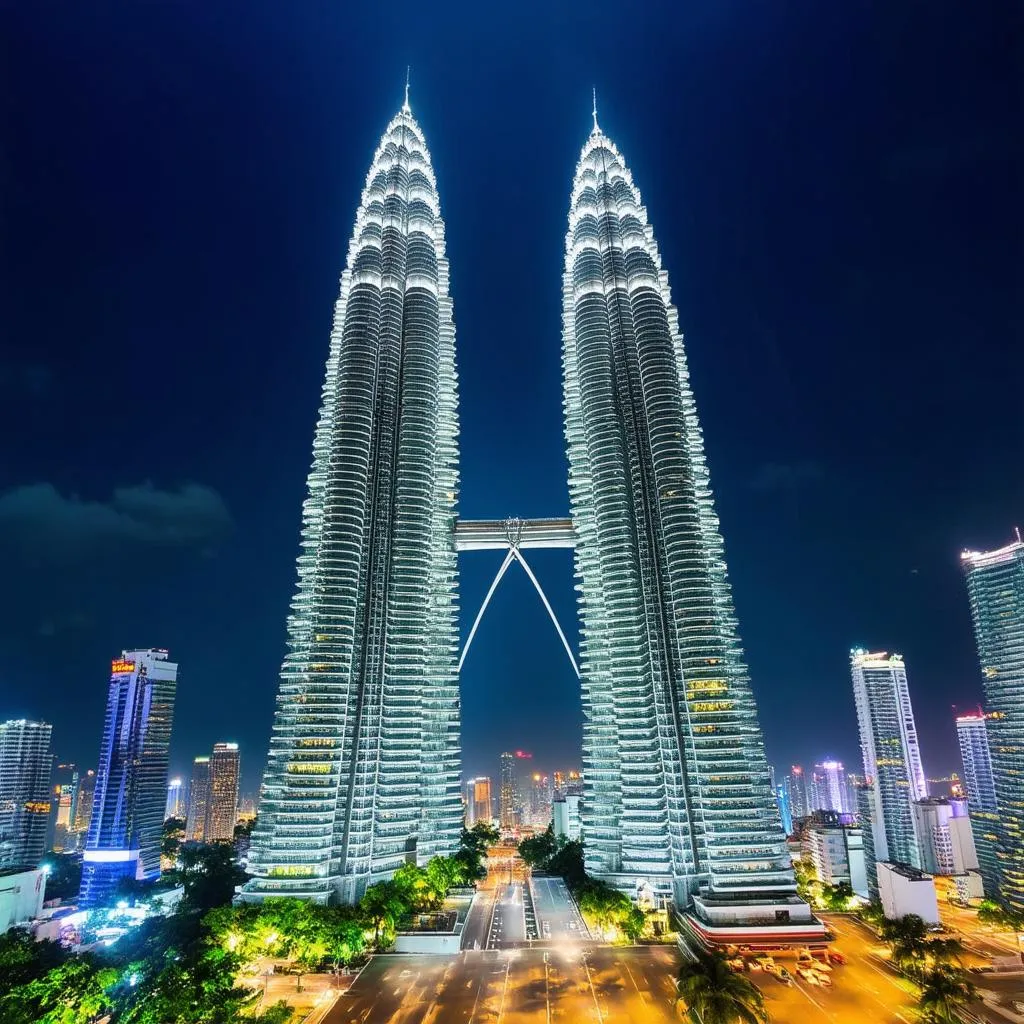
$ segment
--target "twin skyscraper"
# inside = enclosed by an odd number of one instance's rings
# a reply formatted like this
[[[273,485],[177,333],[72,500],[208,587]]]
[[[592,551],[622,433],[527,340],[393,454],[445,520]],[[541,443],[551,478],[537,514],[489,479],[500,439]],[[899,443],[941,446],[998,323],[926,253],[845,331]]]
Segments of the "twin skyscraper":
[[[457,588],[458,401],[453,312],[438,188],[424,136],[406,103],[384,132],[366,179],[337,302],[303,515],[297,586],[288,623],[289,635],[244,899],[291,895],[321,901],[350,901],[405,863],[455,851],[461,830]],[[739,635],[679,325],[651,225],[624,158],[598,125],[596,114],[572,183],[563,280],[564,413],[580,616],[584,751],[583,833],[587,872],[631,893],[645,890],[687,908],[698,931],[769,926],[804,935],[822,929],[796,895],[792,869],[769,775]]]

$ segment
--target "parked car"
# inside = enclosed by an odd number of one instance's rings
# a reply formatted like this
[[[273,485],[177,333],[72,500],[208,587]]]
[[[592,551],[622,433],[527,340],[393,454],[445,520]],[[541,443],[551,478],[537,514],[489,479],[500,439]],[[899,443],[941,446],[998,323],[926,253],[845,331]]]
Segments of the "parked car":
[[[797,967],[797,974],[807,983],[811,985],[819,985],[818,975],[814,971],[804,967]]]
[[[776,976],[780,982],[787,986],[792,986],[792,976],[783,968],[781,968]]]
[[[817,983],[824,987],[832,987],[832,981],[828,974],[817,972],[816,971]]]
[[[846,957],[838,951],[830,950],[828,953],[828,959],[832,964],[841,965],[845,965],[847,962]]]
[[[814,958],[808,965],[821,972],[828,973],[832,972],[832,966],[828,963],[827,959],[822,959]]]

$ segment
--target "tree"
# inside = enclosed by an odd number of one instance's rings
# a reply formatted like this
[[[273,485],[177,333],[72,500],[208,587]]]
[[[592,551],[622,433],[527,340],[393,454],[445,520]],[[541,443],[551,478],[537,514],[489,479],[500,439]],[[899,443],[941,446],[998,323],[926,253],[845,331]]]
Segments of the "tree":
[[[827,909],[838,912],[846,911],[849,907],[850,902],[854,896],[854,892],[849,882],[840,882],[835,885],[823,885],[822,890],[822,899]]]
[[[75,956],[40,976],[13,988],[0,999],[0,1019],[6,1024],[87,1024],[112,1005],[109,991],[118,980],[118,971],[109,967],[104,967],[91,956]]]
[[[374,928],[374,943],[379,947],[383,938],[388,938],[387,945],[391,943],[398,921],[406,914],[408,907],[401,891],[392,880],[372,885],[367,889],[359,905],[370,926]]]
[[[911,974],[919,970],[923,964],[927,943],[927,929],[921,916],[911,914],[895,920],[885,920],[880,929],[881,938],[890,946],[893,962],[901,969]]]
[[[934,968],[921,978],[921,992],[919,1004],[923,1019],[931,1024],[959,1024],[961,1019],[959,1011],[966,1007],[975,997],[976,990],[961,970],[952,970],[941,968]]]
[[[184,819],[173,817],[164,820],[161,843],[161,856],[171,861],[176,860],[181,846],[184,841],[186,823]]]
[[[978,907],[977,914],[977,922],[999,929],[1024,930],[1024,918],[1010,911],[991,900],[982,900]]]
[[[229,904],[234,896],[235,887],[246,880],[246,873],[235,863],[233,846],[225,841],[207,844],[186,843],[181,846],[179,857],[179,873],[184,888],[183,909],[204,912],[215,907]]]
[[[82,872],[82,861],[81,854],[49,854],[43,866],[49,868],[46,883],[45,895],[47,899],[74,899],[80,891]]]
[[[694,1024],[767,1024],[768,1018],[762,994],[746,977],[731,970],[723,954],[702,952],[693,953],[693,960],[685,962],[680,969],[677,982],[678,994],[676,1006],[681,1019],[690,1021]]]
[[[538,835],[522,839],[518,845],[519,856],[528,866],[545,870],[550,859],[554,856],[558,849],[558,844],[551,825],[549,825],[546,831]]]
[[[924,948],[924,960],[932,968],[938,968],[959,966],[963,950],[963,944],[956,938],[940,938],[927,941]]]
[[[58,943],[47,940],[36,942],[28,930],[14,927],[0,936],[0,995],[18,986],[43,976],[70,958],[68,951]]]

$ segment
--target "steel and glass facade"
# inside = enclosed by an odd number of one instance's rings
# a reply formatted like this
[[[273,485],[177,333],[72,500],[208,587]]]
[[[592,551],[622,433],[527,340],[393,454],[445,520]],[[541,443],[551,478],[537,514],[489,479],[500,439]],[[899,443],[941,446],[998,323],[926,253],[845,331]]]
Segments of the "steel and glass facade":
[[[302,521],[301,550],[268,761],[249,863],[253,877],[242,898],[289,895],[320,901],[353,901],[372,883],[390,876],[402,864],[456,851],[461,828],[456,560],[453,538],[457,488],[457,396],[452,301],[436,181],[423,133],[406,104],[387,127],[367,175],[337,302]]]
[[[1024,914],[1024,545],[1019,538],[1013,544],[991,552],[965,552],[962,557],[983,681],[992,774],[994,779],[998,821],[996,826],[999,898],[1016,912]]]
[[[995,785],[986,723],[989,716],[980,712],[956,717],[956,725],[964,772],[964,786],[968,801],[968,811],[984,889],[988,898],[996,898],[1000,889],[998,857],[999,837],[999,819]]]
[[[920,869],[920,856],[911,804],[926,797],[927,790],[904,662],[899,654],[871,653],[856,648],[851,653],[851,669],[865,777],[874,792],[873,847],[877,860],[904,863]]]
[[[686,906],[695,892],[740,899],[770,892],[791,894],[795,886],[741,646],[678,319],[647,213],[623,157],[596,123],[580,155],[571,195],[563,287],[564,407],[572,517],[576,535],[575,568],[580,593],[584,759],[583,833],[587,871],[627,891],[647,885]]]
[[[167,650],[149,649],[124,652],[112,662],[103,737],[93,799],[93,807],[83,858],[83,872],[78,904],[83,907],[102,906],[110,899],[120,878],[154,879],[160,875],[160,850],[166,795],[170,738],[176,690],[178,664],[170,663]]]
[[[48,723],[23,720],[10,720],[0,724],[0,868],[36,867],[46,851],[48,830],[53,808],[50,782],[53,765],[51,750],[52,726]]]

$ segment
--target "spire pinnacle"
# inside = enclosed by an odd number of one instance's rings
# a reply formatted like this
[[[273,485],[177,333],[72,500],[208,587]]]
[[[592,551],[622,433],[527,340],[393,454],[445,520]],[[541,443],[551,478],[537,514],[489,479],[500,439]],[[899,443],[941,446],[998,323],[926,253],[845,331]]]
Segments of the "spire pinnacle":
[[[593,106],[592,110],[593,122],[593,132],[600,132],[597,117],[596,87],[593,87]]]
[[[402,108],[403,112],[409,113],[411,109],[409,103],[409,97],[410,77],[411,67],[407,65],[407,72],[405,86],[404,102]]]

